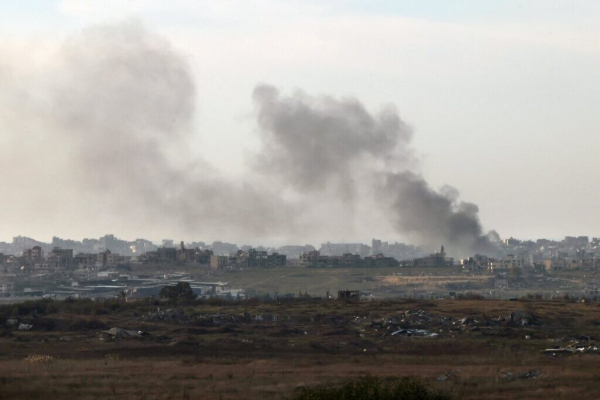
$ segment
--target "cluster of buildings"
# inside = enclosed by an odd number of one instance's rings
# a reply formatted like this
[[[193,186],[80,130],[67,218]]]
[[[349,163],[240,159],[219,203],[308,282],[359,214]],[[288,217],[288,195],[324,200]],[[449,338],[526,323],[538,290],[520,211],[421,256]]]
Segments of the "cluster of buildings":
[[[108,249],[96,253],[86,252],[75,253],[74,249],[55,247],[47,251],[39,244],[19,237],[14,241],[19,245],[35,244],[30,248],[26,248],[16,255],[0,253],[0,298],[6,301],[14,301],[44,296],[57,299],[72,298],[111,298],[124,296],[129,298],[156,296],[164,286],[183,281],[189,282],[196,294],[202,297],[224,297],[242,298],[246,295],[242,289],[232,289],[224,282],[199,282],[191,279],[189,275],[175,274],[168,275],[160,274],[153,276],[128,273],[134,264],[142,265],[146,263],[164,264],[179,263],[185,264],[194,263],[200,266],[209,266],[213,254],[211,250],[203,250],[199,248],[187,248],[183,241],[179,247],[156,247],[139,255],[121,255]],[[285,255],[282,262],[285,266]]]
[[[158,246],[154,245],[151,241],[144,239],[137,239],[133,241],[128,241],[117,238],[111,233],[97,239],[90,238],[86,238],[80,241],[68,239],[62,239],[55,236],[50,243],[41,242],[31,238],[22,236],[14,237],[12,243],[0,242],[0,253],[11,255],[17,255],[26,250],[37,246],[47,253],[56,248],[71,249],[75,254],[82,253],[99,253],[107,250],[127,256],[133,256],[156,250]]]
[[[106,235],[97,239],[85,239],[78,241],[54,237],[51,243],[45,243],[23,236],[14,237],[12,243],[0,242],[0,295],[23,290],[23,286],[20,281],[45,280],[56,285],[66,282],[80,282],[107,279],[128,271],[135,265],[153,264],[195,265],[208,271],[233,269],[272,268],[289,266],[308,267],[393,267],[397,266],[424,267],[447,267],[460,264],[447,255],[443,246],[436,253],[428,254],[422,248],[400,243],[389,243],[373,238],[371,246],[361,243],[324,243],[317,249],[310,245],[291,245],[274,248],[243,246],[218,241],[208,244],[201,242],[181,243],[177,246],[170,240],[163,240],[161,247],[144,238],[128,241],[117,238],[113,235]],[[600,238],[590,238],[586,236],[572,237],[568,236],[561,240],[542,239],[523,241],[513,238],[496,243],[499,256],[477,255],[459,260],[464,271],[495,274],[530,272],[552,272],[572,269],[595,270],[600,267]]]
[[[401,264],[405,266],[420,267],[450,267],[454,265],[454,259],[446,254],[444,246],[442,245],[439,252],[431,254],[428,256],[422,257],[418,257],[411,260],[405,261]]]
[[[420,248],[402,243],[388,243],[374,238],[371,246],[361,243],[334,243],[330,242],[322,243],[318,249],[309,244],[301,245],[288,245],[277,247],[252,246],[216,241],[211,244],[199,241],[185,243],[185,247],[189,249],[210,250],[214,255],[223,256],[235,255],[239,251],[246,252],[251,249],[284,255],[289,259],[299,259],[302,254],[317,250],[324,256],[341,256],[345,254],[353,254],[365,257],[379,254],[399,260],[406,260],[426,255]],[[47,253],[55,248],[72,249],[74,254],[85,253],[99,253],[107,250],[124,256],[139,257],[146,254],[150,258],[160,249],[174,249],[178,247],[172,239],[164,239],[161,244],[157,245],[146,239],[138,239],[130,241],[120,239],[111,234],[95,239],[87,238],[79,241],[54,237],[50,243],[41,242],[31,238],[22,236],[14,237],[12,243],[0,242],[0,253],[7,255],[20,255],[22,252],[37,246]]]
[[[522,241],[512,238],[507,239],[503,241],[501,248],[507,256],[495,258],[484,255],[477,255],[461,260],[461,266],[465,269],[472,272],[490,272],[494,273],[535,271],[536,272],[551,272],[576,269],[589,270],[597,270],[600,266],[600,238],[590,238],[586,236],[572,237],[568,236],[560,241],[541,239],[534,241]]]
[[[295,261],[295,265],[303,267],[393,267],[399,265],[398,261],[393,258],[384,256],[380,254],[367,256],[364,257],[359,254],[346,253],[339,255],[324,255],[319,251],[311,251],[301,255],[299,259]]]
[[[287,264],[287,256],[276,252],[270,254],[264,250],[251,249],[245,250],[239,250],[234,254],[226,256],[214,254],[210,256],[210,267],[213,269],[235,269],[258,268],[266,268],[285,267]]]

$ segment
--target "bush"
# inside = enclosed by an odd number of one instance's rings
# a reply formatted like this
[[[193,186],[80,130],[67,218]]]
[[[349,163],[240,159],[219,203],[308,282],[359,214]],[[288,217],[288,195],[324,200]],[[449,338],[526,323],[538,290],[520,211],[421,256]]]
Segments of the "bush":
[[[462,294],[462,293],[458,295],[457,299],[460,300],[486,300],[486,298],[482,295],[477,293],[467,292],[469,293]]]
[[[297,388],[291,398],[293,400],[336,400],[340,399],[347,400],[450,400],[454,397],[445,393],[434,390],[418,379],[409,377],[405,378],[389,380],[383,380],[377,377],[366,376],[361,378],[349,380],[340,385],[335,386],[327,385],[321,385],[310,387],[303,387]]]
[[[196,298],[196,296],[190,286],[188,282],[180,282],[175,285],[171,286],[166,286],[161,289],[159,295],[162,298],[166,298],[171,301],[184,300],[192,300]]]
[[[56,359],[52,356],[46,355],[31,355],[27,357],[26,356],[25,360],[31,363],[36,364],[43,364],[52,363]]]

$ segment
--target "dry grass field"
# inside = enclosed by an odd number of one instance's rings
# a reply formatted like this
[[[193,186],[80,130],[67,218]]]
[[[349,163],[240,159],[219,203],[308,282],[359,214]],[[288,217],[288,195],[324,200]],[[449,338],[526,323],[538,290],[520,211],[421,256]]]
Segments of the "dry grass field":
[[[477,300],[344,302],[343,301],[297,301],[283,303],[247,301],[238,303],[194,302],[183,304],[160,304],[161,311],[175,310],[159,316],[156,303],[98,303],[85,301],[5,306],[0,307],[0,399],[105,399],[283,399],[299,386],[336,383],[350,377],[371,376],[388,377],[418,376],[435,388],[465,399],[600,399],[600,354],[592,350],[565,354],[542,354],[541,349],[581,346],[591,350],[600,336],[600,306],[594,302],[585,304],[560,301],[505,301]],[[148,332],[142,337],[113,338],[98,333],[112,327]],[[419,330],[438,335],[431,337],[391,333]],[[13,320],[33,325],[32,331],[19,331]],[[529,318],[528,323],[510,320],[511,311]]]

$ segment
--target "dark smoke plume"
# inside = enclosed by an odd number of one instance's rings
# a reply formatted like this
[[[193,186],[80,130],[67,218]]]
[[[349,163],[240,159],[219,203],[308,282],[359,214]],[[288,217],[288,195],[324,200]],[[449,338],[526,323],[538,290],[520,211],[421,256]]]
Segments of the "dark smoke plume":
[[[357,99],[349,98],[339,100],[328,96],[313,97],[299,91],[288,97],[281,96],[275,87],[267,85],[260,85],[255,88],[253,97],[258,110],[258,123],[261,130],[263,147],[258,160],[258,168],[271,174],[275,173],[278,179],[300,191],[316,192],[322,191],[329,185],[335,185],[339,193],[348,199],[354,196],[358,172],[368,165],[370,169],[379,164],[384,165],[392,160],[399,161],[398,153],[403,153],[408,161],[407,145],[413,133],[399,117],[394,107],[388,106],[376,115],[371,115]]]
[[[140,228],[135,234],[142,234],[149,227],[171,234],[204,235],[214,237],[238,237],[273,236],[293,230],[294,210],[267,187],[256,188],[251,179],[229,181],[196,155],[197,151],[189,147],[193,133],[195,86],[187,63],[166,41],[151,34],[138,24],[128,23],[89,28],[66,42],[52,58],[56,61],[49,72],[45,72],[45,85],[27,87],[25,79],[11,93],[16,99],[27,95],[27,101],[18,108],[6,101],[16,125],[21,128],[29,121],[38,121],[47,154],[60,153],[60,162],[48,163],[46,169],[55,169],[54,178],[60,182],[63,205],[76,196],[87,196],[84,218],[89,219],[102,212]],[[45,206],[50,207],[56,202],[56,195],[42,191],[36,196],[48,196]],[[15,129],[14,137],[21,149],[28,146]],[[49,160],[42,154],[29,154],[31,159]],[[43,166],[30,175],[35,176]]]
[[[494,254],[497,250],[495,246],[483,232],[478,215],[479,210],[476,204],[458,201],[458,192],[455,188],[446,187],[438,192],[434,191],[422,177],[410,171],[391,174],[386,177],[385,190],[386,198],[391,200],[391,216],[398,231],[407,234],[417,242],[430,245],[443,244],[454,254],[471,254],[476,252],[486,254]]]
[[[196,89],[187,63],[167,42],[134,23],[91,27],[66,42],[52,57],[50,65],[28,71],[27,55],[0,59],[0,121],[6,134],[0,136],[0,179],[20,196],[6,199],[6,208],[20,211],[7,216],[12,228],[26,224],[50,231],[55,228],[30,210],[41,210],[45,217],[68,222],[79,232],[88,232],[89,226],[102,225],[102,234],[116,226],[129,228],[128,234],[192,235],[196,237],[303,240],[318,238],[361,238],[388,233],[392,225],[397,232],[431,248],[446,244],[450,252],[486,252],[493,248],[479,222],[477,205],[458,201],[458,192],[448,186],[436,193],[423,178],[413,172],[417,162],[410,145],[412,132],[392,105],[373,115],[357,99],[311,96],[299,91],[284,97],[274,86],[258,85],[253,94],[262,146],[249,174],[237,179],[228,178],[196,155],[201,151],[192,147]]]
[[[254,92],[254,100],[258,107],[258,119],[264,145],[259,159],[263,169],[300,191],[322,192],[329,185],[338,185],[342,199],[352,198],[359,185],[365,186],[379,202],[374,203],[391,220],[397,232],[409,236],[415,243],[435,247],[445,243],[453,255],[477,252],[494,253],[495,247],[484,233],[478,217],[478,207],[474,204],[459,201],[457,189],[445,185],[439,192],[432,190],[424,179],[407,169],[416,163],[409,145],[412,133],[393,107],[388,107],[378,115],[371,115],[360,102],[354,99],[335,99],[331,97],[311,97],[300,91],[288,97],[282,96],[273,86],[259,85]]]

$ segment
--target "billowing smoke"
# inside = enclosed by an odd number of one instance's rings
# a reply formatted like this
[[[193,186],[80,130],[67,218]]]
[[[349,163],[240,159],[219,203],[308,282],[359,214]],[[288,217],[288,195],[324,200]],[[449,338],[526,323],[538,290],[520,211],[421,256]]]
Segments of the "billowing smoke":
[[[419,244],[435,247],[445,243],[451,252],[491,252],[492,244],[483,233],[476,205],[459,201],[457,191],[447,186],[436,193],[415,171],[418,162],[410,146],[412,131],[391,105],[374,114],[356,99],[309,95],[300,91],[285,97],[273,86],[259,84],[253,92],[261,145],[247,175],[236,179],[228,178],[198,156],[200,149],[194,148],[195,84],[185,60],[166,42],[135,23],[93,27],[65,42],[51,57],[52,64],[27,63],[23,57],[6,57],[0,64],[0,122],[6,134],[0,135],[0,177],[18,195],[4,200],[7,208],[21,211],[7,216],[4,221],[13,231],[22,226],[45,226],[45,232],[56,233],[56,225],[47,221],[58,221],[66,236],[76,232],[105,233],[117,226],[122,235],[124,221],[127,235],[145,235],[149,231],[167,235],[250,240],[283,238],[302,241],[318,239],[361,238],[389,234],[391,230]]]
[[[385,197],[391,200],[391,216],[398,231],[407,234],[416,242],[431,245],[436,243],[443,244],[454,254],[471,254],[475,252],[486,254],[494,254],[497,250],[483,230],[478,217],[479,207],[472,203],[459,201],[458,192],[455,188],[445,187],[438,192],[434,191],[422,177],[410,171],[388,174],[385,185]]]
[[[193,125],[195,87],[187,63],[171,47],[169,43],[151,34],[139,25],[130,23],[90,28],[65,43],[53,56],[54,63],[41,71],[33,71],[2,96],[6,107],[3,120],[12,125],[9,131],[16,143],[9,151],[27,153],[29,162],[43,163],[29,174],[21,173],[21,180],[34,179],[44,168],[51,169],[58,191],[52,194],[49,183],[21,195],[45,197],[44,207],[38,209],[65,208],[75,197],[86,196],[87,203],[74,220],[94,221],[99,213],[105,213],[108,219],[119,218],[136,227],[136,235],[142,235],[149,226],[157,227],[167,234],[189,235],[202,233],[216,238],[235,235],[248,237],[274,235],[294,230],[294,209],[265,187],[256,188],[251,179],[229,181],[196,155],[199,151],[190,148]],[[26,125],[34,123],[36,133],[26,141],[23,131]],[[45,142],[44,149],[35,150],[37,140]],[[52,161],[54,152],[60,154],[60,162]],[[27,85],[32,81],[44,80],[44,84]],[[56,204],[57,197],[61,197],[62,206]]]
[[[361,171],[382,167],[392,161],[409,160],[408,146],[411,136],[411,130],[399,117],[394,107],[388,106],[376,115],[371,115],[357,99],[349,98],[340,100],[327,96],[312,97],[300,91],[288,97],[283,97],[275,87],[266,85],[260,85],[255,88],[253,97],[258,110],[258,124],[261,129],[263,146],[258,161],[259,169],[271,173],[275,173],[283,182],[299,191],[315,192],[322,191],[329,185],[334,185],[340,194],[346,198],[352,198],[356,191],[356,179]]]
[[[324,96],[312,97],[300,91],[285,98],[272,86],[260,85],[254,90],[254,100],[258,107],[258,120],[262,135],[263,145],[259,160],[267,173],[274,175],[299,191],[324,191],[330,184],[342,189],[329,195],[339,194],[343,200],[364,201],[368,191],[371,211],[378,210],[388,217],[396,231],[414,242],[432,248],[444,243],[452,254],[495,253],[495,247],[484,233],[478,217],[478,208],[475,204],[459,201],[457,189],[445,185],[438,193],[430,187],[424,178],[410,171],[416,160],[410,148],[411,130],[390,105],[377,115],[371,115],[357,99],[336,99]],[[361,198],[355,199],[352,195],[363,186]],[[328,201],[335,203],[337,199],[330,197]]]

